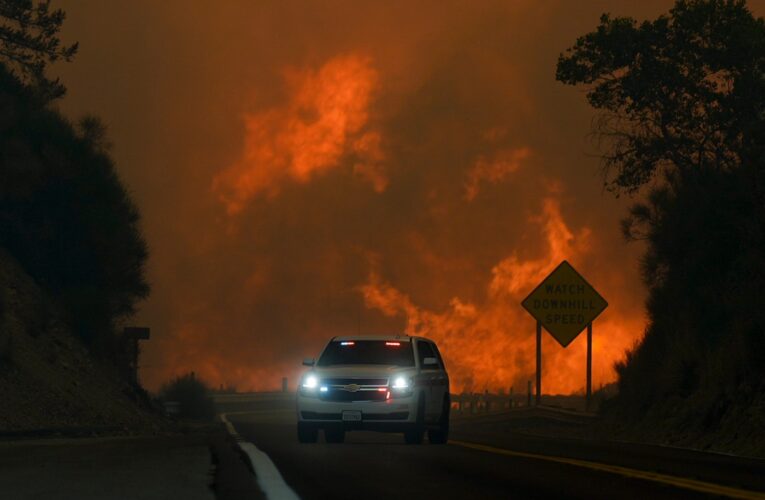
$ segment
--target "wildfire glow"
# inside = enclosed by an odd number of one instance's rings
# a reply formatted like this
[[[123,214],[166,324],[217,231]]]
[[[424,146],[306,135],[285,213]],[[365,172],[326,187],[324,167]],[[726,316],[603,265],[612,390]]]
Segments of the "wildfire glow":
[[[535,348],[534,320],[519,306],[521,301],[563,258],[577,262],[584,259],[590,249],[589,241],[590,229],[583,228],[574,234],[564,222],[556,199],[548,198],[544,200],[541,218],[534,217],[531,222],[541,219],[546,247],[543,257],[525,260],[514,253],[495,265],[487,288],[486,301],[482,304],[467,303],[454,296],[448,309],[444,311],[431,311],[418,306],[405,294],[381,279],[379,273],[373,269],[361,291],[368,307],[377,309],[389,316],[402,316],[406,318],[406,334],[425,336],[437,340],[448,363],[454,390],[510,389],[523,390],[534,372]],[[616,318],[605,315],[595,323],[593,374],[596,385],[614,381],[613,363],[620,358],[641,330],[640,318]],[[546,393],[571,393],[581,390],[584,384],[584,336],[580,336],[565,351],[546,334],[543,343],[543,388]]]
[[[370,103],[378,83],[378,76],[369,58],[359,55],[343,55],[329,60],[317,71],[289,71],[286,76],[289,93],[289,100],[284,106],[245,116],[245,137],[243,154],[238,161],[215,177],[212,187],[231,215],[240,212],[251,198],[260,194],[271,196],[278,194],[281,183],[287,180],[305,183],[313,176],[337,167],[345,157],[355,163],[354,170],[360,177],[371,183],[374,189],[379,192],[385,189],[387,182],[380,163],[384,157],[381,147],[380,132],[368,129]]]
[[[465,186],[465,199],[471,201],[478,195],[481,181],[487,181],[494,183],[499,182],[505,179],[506,177],[520,168],[521,162],[527,158],[530,154],[529,148],[520,148],[511,150],[501,150],[491,157],[482,156],[478,158],[469,171],[467,180]]]
[[[598,198],[599,182],[584,180],[581,174],[596,165],[560,152],[559,147],[574,148],[581,138],[568,124],[589,119],[584,115],[563,121],[550,101],[550,73],[530,70],[524,58],[507,50],[517,42],[504,27],[492,35],[496,40],[475,52],[464,21],[464,9],[440,30],[424,29],[435,15],[428,7],[406,37],[397,23],[382,31],[357,30],[365,38],[329,41],[323,30],[280,46],[288,32],[271,32],[271,43],[252,43],[249,31],[235,46],[248,48],[240,56],[208,74],[225,75],[228,64],[248,64],[244,76],[220,93],[202,86],[207,79],[190,82],[201,102],[184,101],[185,113],[174,123],[180,137],[211,137],[203,148],[185,146],[147,160],[147,165],[167,164],[176,178],[204,179],[202,183],[184,182],[152,203],[162,208],[152,220],[154,298],[144,317],[158,333],[142,357],[142,379],[152,388],[190,370],[212,386],[235,386],[239,391],[279,389],[285,376],[293,390],[303,370],[300,359],[317,356],[329,338],[365,334],[417,334],[437,340],[449,368],[453,390],[524,390],[535,375],[535,323],[519,303],[561,260],[569,260],[609,302],[609,308],[594,322],[594,387],[615,380],[613,365],[640,336],[645,324],[636,258],[619,238],[618,219],[621,209],[608,198]],[[543,344],[543,392],[572,393],[583,389],[585,381],[585,335],[581,335],[564,350],[545,332]],[[209,127],[207,115],[233,107],[244,115],[220,116],[222,127]],[[443,53],[436,51],[420,37],[440,36]],[[257,95],[257,108],[236,107],[248,95]],[[241,130],[241,145],[231,148],[231,130]],[[395,41],[387,36],[374,40],[373,33],[396,33]],[[315,61],[319,62],[284,69],[296,61]]]

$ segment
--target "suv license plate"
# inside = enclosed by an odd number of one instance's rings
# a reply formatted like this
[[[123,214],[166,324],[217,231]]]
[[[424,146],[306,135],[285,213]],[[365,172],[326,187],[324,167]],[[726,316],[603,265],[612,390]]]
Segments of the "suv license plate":
[[[357,422],[362,420],[362,416],[361,411],[343,411],[342,414],[342,420],[345,421]]]

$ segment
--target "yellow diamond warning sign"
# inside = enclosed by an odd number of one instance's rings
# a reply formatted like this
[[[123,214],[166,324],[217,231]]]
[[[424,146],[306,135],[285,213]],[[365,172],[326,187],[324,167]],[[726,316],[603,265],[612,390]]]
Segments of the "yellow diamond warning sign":
[[[523,307],[542,324],[545,329],[565,348],[579,333],[603,311],[608,305],[606,301],[567,261],[563,261],[554,271],[537,286],[522,303]]]

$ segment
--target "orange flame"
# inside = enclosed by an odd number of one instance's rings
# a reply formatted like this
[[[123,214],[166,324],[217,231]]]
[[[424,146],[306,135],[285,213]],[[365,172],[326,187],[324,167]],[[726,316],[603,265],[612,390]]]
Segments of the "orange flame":
[[[515,389],[525,390],[526,381],[532,379],[535,368],[535,321],[519,306],[522,299],[563,259],[581,261],[588,252],[590,231],[586,226],[574,234],[564,222],[558,202],[551,197],[544,200],[542,216],[532,218],[530,222],[541,222],[546,244],[546,255],[538,259],[523,260],[515,253],[495,264],[487,288],[487,300],[481,305],[464,302],[457,297],[453,298],[447,311],[435,312],[419,307],[405,294],[382,280],[378,272],[372,268],[367,283],[360,288],[367,307],[374,308],[389,316],[405,316],[407,334],[427,336],[437,341],[441,347],[453,380],[453,390]],[[594,385],[614,381],[613,364],[635,340],[635,332],[641,332],[641,317],[609,318],[605,315],[596,321],[593,360]],[[583,389],[585,377],[584,338],[583,334],[565,350],[546,335],[543,344],[543,390],[547,393],[572,393]],[[602,331],[609,335],[596,335]]]
[[[245,117],[246,134],[242,158],[214,178],[213,188],[231,215],[239,213],[250,199],[264,193],[270,197],[278,194],[280,184],[289,179],[303,183],[308,182],[313,176],[337,167],[346,155],[353,155],[357,161],[355,169],[362,178],[371,182],[377,192],[384,190],[387,183],[380,164],[383,158],[380,132],[366,130],[369,119],[369,106],[378,83],[378,74],[372,66],[370,58],[359,55],[346,55],[332,58],[317,71],[290,71],[286,77],[290,93],[289,101],[283,106]]]

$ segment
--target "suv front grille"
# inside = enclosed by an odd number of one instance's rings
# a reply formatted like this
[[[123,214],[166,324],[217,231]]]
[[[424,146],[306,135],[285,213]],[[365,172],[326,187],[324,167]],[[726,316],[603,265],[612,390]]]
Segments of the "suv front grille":
[[[319,393],[319,398],[324,401],[343,402],[384,401],[387,399],[388,389],[388,378],[330,378],[322,380],[322,388],[326,387],[327,391]]]
[[[324,401],[339,402],[352,402],[375,401],[385,401],[387,398],[387,391],[367,390],[361,390],[354,392],[346,391],[346,390],[333,387],[330,387],[328,391],[320,394],[319,399]]]

